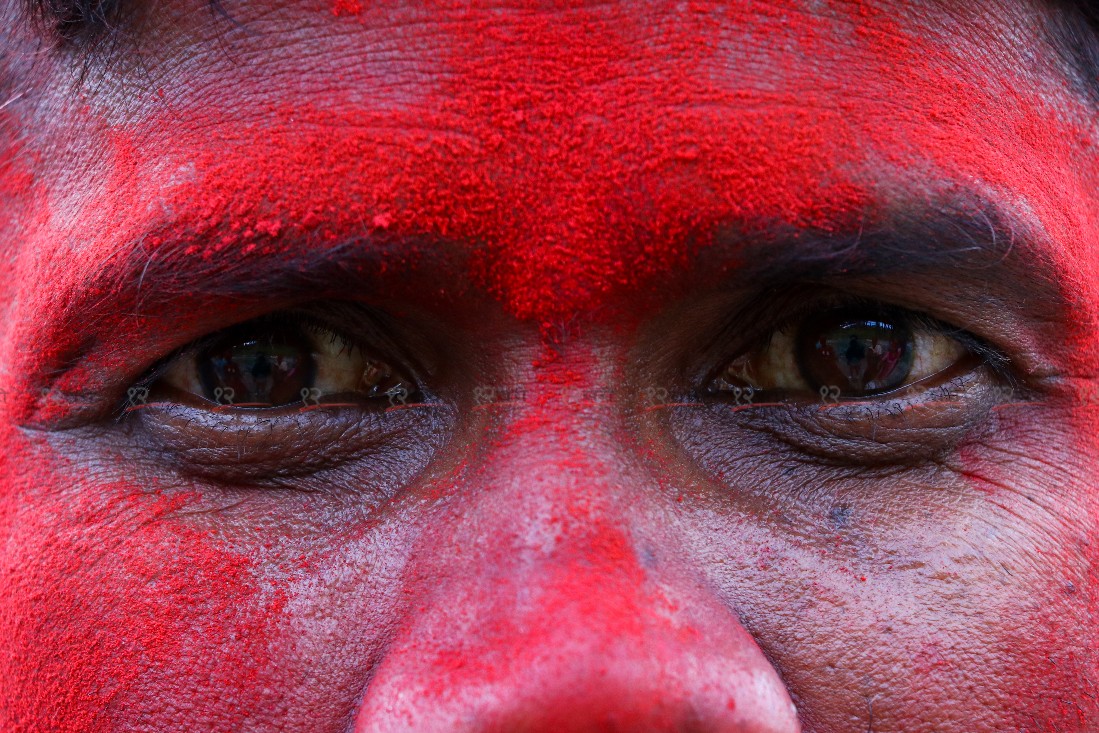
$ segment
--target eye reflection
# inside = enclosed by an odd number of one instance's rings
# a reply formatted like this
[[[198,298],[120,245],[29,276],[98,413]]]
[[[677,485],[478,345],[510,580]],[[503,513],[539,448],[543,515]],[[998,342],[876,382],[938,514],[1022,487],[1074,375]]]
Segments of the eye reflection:
[[[783,399],[802,397],[814,399],[819,395],[831,395],[848,399],[862,399],[886,394],[914,385],[928,385],[951,374],[974,360],[971,350],[946,327],[920,314],[879,304],[867,304],[827,308],[772,332],[763,345],[737,357],[724,368],[710,385],[710,391],[731,393],[746,390]]]
[[[303,389],[310,389],[315,381],[316,363],[308,345],[291,338],[286,333],[270,333],[258,339],[250,339],[239,343],[232,339],[223,341],[197,356],[196,360],[204,397],[216,401],[231,401],[238,406],[269,406],[286,404],[299,400]]]
[[[813,391],[823,386],[837,386],[843,393],[865,395],[889,391],[900,387],[912,372],[915,343],[909,326],[903,319],[889,316],[869,316],[856,310],[825,313],[809,319],[798,330],[796,347],[799,369]]]
[[[306,318],[288,315],[274,315],[239,325],[215,334],[183,352],[167,364],[150,386],[150,399],[171,400],[194,398],[235,408],[267,408],[294,405],[316,405],[333,402],[370,400],[396,393],[407,395],[414,391],[412,382],[386,361],[369,354],[369,346],[357,343],[326,326]]]

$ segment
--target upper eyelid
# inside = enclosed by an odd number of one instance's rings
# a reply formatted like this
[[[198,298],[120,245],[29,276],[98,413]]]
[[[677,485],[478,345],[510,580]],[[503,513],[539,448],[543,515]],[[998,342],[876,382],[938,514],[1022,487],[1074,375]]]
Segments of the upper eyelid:
[[[724,366],[747,351],[766,346],[777,332],[798,326],[798,322],[823,307],[849,307],[863,305],[872,308],[885,308],[902,313],[924,328],[946,334],[956,339],[978,356],[996,372],[998,376],[1014,384],[1021,382],[1011,369],[1012,360],[1005,352],[966,328],[952,324],[921,310],[886,300],[857,293],[848,293],[814,283],[807,283],[790,288],[774,289],[759,293],[725,320],[707,351],[716,350],[720,354],[701,378],[701,384],[707,384],[719,375]],[[762,326],[753,326],[749,335],[737,337],[734,333],[738,323],[745,319],[756,319]],[[772,305],[777,301],[780,305],[777,314]],[[719,346],[724,342],[734,344],[726,348]]]
[[[887,310],[902,314],[916,325],[931,331],[941,332],[980,348],[993,348],[978,336],[964,327],[955,325],[922,310],[886,300],[858,294],[848,294],[824,288],[814,297],[811,293],[805,302],[799,303],[771,318],[773,325],[767,327],[766,334],[796,326],[800,320],[823,308],[855,308],[862,306]]]
[[[739,341],[743,344],[757,344],[774,333],[795,325],[798,319],[806,317],[822,307],[856,304],[861,300],[877,304],[881,302],[842,293],[813,284],[802,284],[791,288],[771,289],[758,293],[730,315],[719,328],[713,343]]]
[[[196,356],[230,332],[236,329],[245,329],[251,325],[262,326],[266,323],[276,323],[280,320],[303,327],[324,331],[355,345],[359,345],[359,340],[330,323],[327,319],[317,318],[314,314],[298,309],[287,309],[266,314],[218,329],[194,340],[173,351],[160,359],[137,380],[132,385],[138,388],[149,388],[161,378],[182,359]]]

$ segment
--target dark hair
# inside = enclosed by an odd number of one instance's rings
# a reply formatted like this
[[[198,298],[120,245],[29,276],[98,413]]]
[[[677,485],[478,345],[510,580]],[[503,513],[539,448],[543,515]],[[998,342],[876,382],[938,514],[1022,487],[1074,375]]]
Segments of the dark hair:
[[[1095,105],[1099,107],[1099,0],[1054,0],[1053,4],[1057,11],[1050,16],[1047,26],[1054,47],[1068,68],[1070,76],[1080,89]]]
[[[120,11],[120,0],[24,0],[32,17],[47,25],[64,41],[74,42],[84,38],[96,37],[114,28]]]

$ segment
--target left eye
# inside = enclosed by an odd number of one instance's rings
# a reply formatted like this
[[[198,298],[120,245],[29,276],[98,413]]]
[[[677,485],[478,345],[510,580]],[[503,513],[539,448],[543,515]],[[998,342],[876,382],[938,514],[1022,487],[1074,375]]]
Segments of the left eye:
[[[226,329],[185,350],[165,365],[149,387],[149,399],[161,400],[197,399],[242,408],[264,408],[331,401],[372,399],[399,392],[405,397],[413,391],[412,383],[387,361],[373,356],[352,340],[325,326],[307,319],[282,316],[269,316]]]
[[[882,305],[857,305],[824,309],[772,333],[764,344],[736,358],[723,368],[710,385],[711,392],[739,392],[745,389],[769,394],[780,399],[827,394],[844,399],[862,399],[886,394],[917,385],[931,385],[952,376],[975,355],[963,342],[948,333],[949,329],[920,314]]]

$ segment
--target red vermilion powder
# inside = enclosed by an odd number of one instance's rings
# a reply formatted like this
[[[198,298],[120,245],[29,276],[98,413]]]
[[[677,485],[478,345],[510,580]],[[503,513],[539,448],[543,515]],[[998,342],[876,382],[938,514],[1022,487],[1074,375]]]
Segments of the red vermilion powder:
[[[1006,77],[968,79],[956,72],[964,63],[943,40],[913,37],[889,14],[861,4],[836,3],[834,22],[778,4],[767,11],[701,4],[663,24],[644,14],[618,13],[610,23],[603,8],[532,10],[489,23],[477,10],[445,36],[447,74],[405,107],[339,104],[273,103],[248,120],[234,106],[203,105],[201,131],[197,134],[186,110],[170,109],[162,118],[106,133],[113,142],[112,169],[95,199],[111,243],[121,225],[136,237],[159,221],[182,223],[197,235],[196,253],[206,257],[272,252],[296,232],[309,232],[321,244],[373,229],[470,242],[474,280],[498,294],[517,316],[550,322],[600,308],[617,292],[657,287],[662,273],[685,264],[689,245],[703,246],[715,225],[732,223],[749,228],[784,224],[810,230],[849,229],[874,214],[873,201],[888,176],[967,182],[1022,203],[1075,261],[1088,249],[1080,234],[1094,230],[1094,211],[1062,204],[1091,190],[1085,166],[1078,180],[1050,181],[1051,164],[1094,157],[1084,109],[1055,109]],[[868,105],[851,91],[867,83],[867,66],[887,103]],[[822,77],[814,78],[787,51],[821,59]],[[766,75],[737,70],[760,52]],[[829,41],[835,29],[855,35],[858,45]],[[144,241],[151,251],[174,242],[152,238]]]
[[[1093,375],[1099,354],[1094,338],[1099,267],[1094,116],[1064,94],[1039,94],[994,64],[967,78],[975,59],[949,39],[914,35],[873,3],[831,3],[833,18],[783,3],[682,3],[673,15],[529,4],[522,12],[491,17],[440,3],[448,28],[439,40],[444,74],[427,75],[402,104],[345,92],[364,83],[360,70],[333,71],[326,95],[290,99],[279,85],[222,101],[204,95],[201,104],[162,106],[134,124],[112,128],[98,108],[84,110],[89,146],[105,156],[38,183],[53,195],[18,207],[30,217],[16,227],[26,251],[9,281],[8,302],[22,313],[64,312],[72,292],[100,286],[103,300],[119,297],[108,285],[89,285],[86,277],[138,242],[152,258],[189,242],[188,255],[211,263],[244,261],[258,268],[297,260],[289,244],[304,238],[320,249],[366,232],[454,240],[470,251],[471,281],[495,294],[515,316],[542,324],[547,334],[568,319],[597,317],[606,308],[631,306],[630,294],[659,290],[667,273],[683,268],[719,224],[751,229],[781,225],[804,231],[846,230],[870,217],[883,190],[941,179],[978,187],[1025,210],[1061,249],[1054,253],[1080,300],[1079,333],[1067,335],[1066,373]],[[142,684],[132,670],[186,655],[189,635],[244,640],[243,648],[226,649],[246,672],[230,683],[246,701],[282,600],[251,577],[251,561],[220,548],[218,540],[152,520],[137,534],[120,525],[110,560],[92,572],[102,604],[66,582],[103,534],[82,534],[104,490],[56,455],[27,448],[24,435],[9,429],[0,450],[1,526],[22,528],[0,564],[0,638],[10,639],[17,670],[41,669],[41,680],[0,674],[0,699],[13,699],[12,690],[35,691],[13,714],[18,723],[40,716],[60,730],[97,730],[114,692]],[[532,412],[511,426],[511,440],[559,418],[553,391],[588,379],[547,350],[537,368],[544,378]],[[583,537],[586,506],[578,499],[561,510],[578,518],[577,561],[607,559],[629,581],[636,561],[617,545],[621,536],[600,526]],[[3,349],[22,354],[21,374],[62,362],[73,347],[70,335],[9,331]],[[598,587],[600,572],[577,578],[567,572],[551,590],[569,611]],[[0,158],[0,202],[30,199],[30,173]],[[26,512],[35,492],[72,491],[73,515],[60,519]],[[136,497],[120,516],[161,517],[172,501],[113,485],[114,495]],[[1079,455],[1096,456],[1099,424],[1093,407],[1076,410]],[[371,23],[370,8],[339,0],[327,10],[342,23]],[[564,452],[569,435],[562,429],[560,468],[596,472],[583,454]],[[178,553],[179,561],[162,574],[148,548]],[[95,328],[124,332],[135,322],[122,315]],[[77,370],[63,386],[78,393],[87,372]],[[40,659],[42,649],[63,649],[67,659]],[[119,635],[104,633],[103,607]]]

